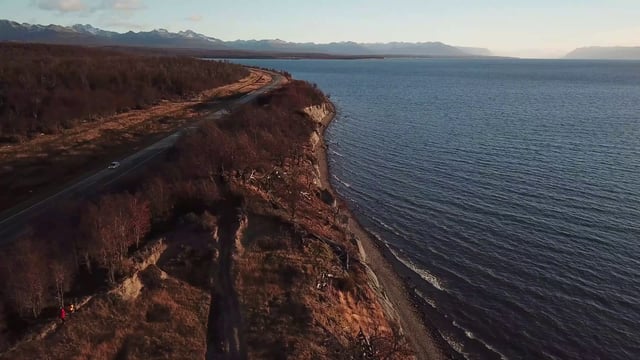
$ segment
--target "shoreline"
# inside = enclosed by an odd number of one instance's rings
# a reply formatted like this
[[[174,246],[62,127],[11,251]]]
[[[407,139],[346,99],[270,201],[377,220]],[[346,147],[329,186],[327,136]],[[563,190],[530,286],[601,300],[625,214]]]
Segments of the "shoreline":
[[[407,341],[416,353],[416,358],[421,360],[432,359],[446,359],[459,357],[433,326],[429,327],[420,303],[416,299],[411,290],[412,285],[408,280],[414,279],[417,275],[401,263],[391,252],[389,248],[361,225],[349,207],[347,202],[339,196],[331,184],[325,135],[326,130],[336,116],[335,104],[328,102],[333,109],[320,122],[319,136],[320,141],[314,150],[318,165],[320,186],[329,191],[337,202],[345,207],[348,220],[348,231],[354,235],[360,249],[362,260],[370,271],[370,284],[376,292],[381,303],[387,312],[387,316],[398,322]]]

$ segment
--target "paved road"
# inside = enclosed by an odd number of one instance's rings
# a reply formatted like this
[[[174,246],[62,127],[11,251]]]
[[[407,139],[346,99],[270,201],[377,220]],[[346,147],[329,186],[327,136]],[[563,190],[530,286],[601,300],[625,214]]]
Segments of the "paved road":
[[[5,245],[18,237],[27,233],[29,222],[55,205],[75,196],[81,196],[114,183],[136,170],[140,169],[152,160],[172,147],[181,136],[187,131],[195,127],[191,126],[181,129],[159,141],[119,161],[121,165],[115,169],[104,169],[88,176],[67,187],[63,190],[36,203],[22,204],[0,213],[0,246]],[[215,120],[220,118],[228,111],[237,106],[250,102],[260,95],[270,91],[279,86],[283,80],[282,76],[274,74],[272,82],[268,85],[239,98],[218,103],[219,108],[228,109],[217,111],[207,117],[207,120]]]

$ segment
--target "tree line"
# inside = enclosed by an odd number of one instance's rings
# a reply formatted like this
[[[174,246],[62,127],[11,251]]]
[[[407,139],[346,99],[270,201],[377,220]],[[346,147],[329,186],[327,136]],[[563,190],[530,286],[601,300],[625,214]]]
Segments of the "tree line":
[[[97,121],[100,117],[135,108],[143,108],[164,99],[176,99],[189,96],[207,89],[235,82],[248,75],[248,71],[242,66],[226,62],[206,61],[188,57],[166,56],[152,56],[101,49],[69,46],[9,43],[0,43],[0,141],[17,141],[41,133],[55,133],[67,128],[71,128],[83,121]]]
[[[150,230],[151,218],[149,203],[141,194],[124,193],[105,194],[98,199],[76,206],[73,210],[61,209],[59,214],[49,219],[42,219],[34,225],[34,235],[18,240],[13,247],[3,252],[0,272],[4,285],[2,293],[5,306],[9,306],[22,316],[37,318],[45,307],[60,307],[65,305],[65,294],[69,292],[75,278],[83,271],[90,273],[98,267],[106,273],[106,280],[110,283],[115,283],[117,275],[126,271],[126,259],[131,249],[139,247],[141,242]]]
[[[247,182],[252,174],[274,174],[274,170],[304,160],[304,150],[316,126],[301,110],[307,107],[320,104],[327,99],[318,89],[304,82],[292,81],[287,85],[240,108],[219,122],[210,122],[181,138],[162,163],[150,169],[137,181],[120,190],[59,209],[34,222],[32,236],[17,241],[13,247],[0,253],[0,282],[6,285],[0,289],[0,350],[8,334],[17,335],[33,319],[40,317],[44,309],[62,306],[71,289],[76,294],[95,290],[97,284],[102,286],[114,283],[130,273],[130,254],[142,245],[150,233],[160,233],[170,228],[186,214],[218,213],[220,208],[229,202],[224,199],[230,195],[228,184],[231,178]],[[294,166],[290,172],[276,176],[262,186],[284,200],[293,209],[305,187]]]

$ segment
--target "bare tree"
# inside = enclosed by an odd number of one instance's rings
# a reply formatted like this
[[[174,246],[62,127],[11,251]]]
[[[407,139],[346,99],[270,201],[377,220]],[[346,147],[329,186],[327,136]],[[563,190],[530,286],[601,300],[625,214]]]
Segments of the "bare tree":
[[[171,194],[169,186],[166,181],[159,177],[155,177],[146,183],[143,191],[145,196],[148,201],[150,212],[154,219],[162,220],[167,218],[171,211]]]
[[[32,130],[58,132],[64,128],[78,124],[76,120],[111,114],[116,111],[137,106],[143,106],[162,99],[172,99],[238,81],[249,73],[246,69],[236,64],[209,61],[205,62],[185,57],[154,57],[125,54],[104,50],[65,46],[1,43],[0,48],[0,73],[7,90],[0,93],[0,104],[4,109],[0,113],[0,133],[27,136]]]
[[[83,219],[87,240],[89,242],[88,250],[92,257],[102,266],[108,270],[108,278],[111,283],[115,282],[116,271],[120,268],[121,264],[128,252],[128,248],[135,243],[134,235],[130,228],[131,223],[130,214],[128,210],[131,199],[131,195],[126,194],[124,195],[107,195],[102,197],[97,204],[91,204]]]
[[[38,317],[44,305],[46,297],[49,279],[46,263],[47,259],[42,246],[29,238],[18,240],[17,244],[10,255],[4,263],[3,276],[5,280],[5,288],[10,299],[22,314],[26,314],[30,313],[34,318]]]
[[[377,325],[372,334],[368,335],[361,329],[355,337],[350,338],[348,343],[342,354],[342,359],[349,360],[398,360],[412,358],[413,354],[407,344],[405,339],[397,325],[391,324],[391,333],[380,331],[381,327]]]
[[[131,196],[129,200],[128,208],[130,219],[131,230],[135,241],[136,248],[138,248],[140,241],[149,231],[151,227],[151,213],[149,205],[149,202],[141,198],[141,196]]]
[[[284,194],[285,200],[289,208],[292,220],[295,220],[301,202],[303,198],[303,193],[308,189],[304,182],[308,179],[304,175],[300,166],[292,165],[289,170],[289,173],[286,180],[286,187],[284,190]]]
[[[52,279],[52,292],[59,306],[64,308],[65,302],[65,298],[64,296],[70,289],[74,273],[70,262],[63,258],[57,257],[50,260],[49,267],[49,273]]]
[[[370,341],[375,354],[375,359],[386,360],[405,359],[413,355],[406,342],[406,340],[397,324],[391,324],[391,333],[386,333],[380,332],[378,326],[370,338]]]
[[[92,271],[92,256],[99,252],[99,241],[98,239],[102,221],[101,220],[98,207],[94,204],[90,203],[85,207],[80,220],[80,232],[76,239],[75,244],[79,257],[89,273]]]

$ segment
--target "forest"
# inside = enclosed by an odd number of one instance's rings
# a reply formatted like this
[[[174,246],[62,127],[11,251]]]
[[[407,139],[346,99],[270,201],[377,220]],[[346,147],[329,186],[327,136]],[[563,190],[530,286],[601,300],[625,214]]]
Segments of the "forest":
[[[141,109],[164,100],[173,100],[189,97],[205,90],[235,82],[249,74],[245,67],[225,62],[205,61],[184,56],[150,54],[129,52],[107,49],[70,46],[10,43],[0,43],[0,142],[20,142],[41,133],[57,133],[86,121],[99,121],[102,117],[133,109]]]

